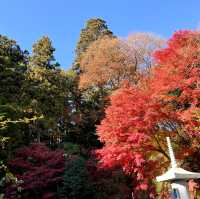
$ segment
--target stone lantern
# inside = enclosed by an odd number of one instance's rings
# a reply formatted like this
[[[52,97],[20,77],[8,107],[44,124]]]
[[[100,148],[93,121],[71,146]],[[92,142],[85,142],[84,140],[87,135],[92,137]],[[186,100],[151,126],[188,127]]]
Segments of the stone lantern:
[[[196,179],[200,178],[200,173],[191,172],[183,169],[177,166],[175,158],[169,137],[167,137],[167,141],[168,147],[171,163],[171,167],[167,172],[162,175],[157,177],[156,180],[159,182],[169,181],[171,183],[172,193],[175,199],[190,199],[190,196],[188,188],[188,180],[192,179]]]

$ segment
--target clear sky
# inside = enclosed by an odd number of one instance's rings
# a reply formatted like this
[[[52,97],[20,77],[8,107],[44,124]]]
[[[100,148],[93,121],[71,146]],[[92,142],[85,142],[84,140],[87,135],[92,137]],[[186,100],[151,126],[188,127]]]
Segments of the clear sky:
[[[16,40],[22,48],[31,51],[31,45],[43,35],[48,35],[51,39],[56,50],[55,57],[64,69],[69,68],[73,60],[76,43],[79,37],[80,30],[84,27],[84,24],[87,19],[97,17],[103,18],[107,23],[110,29],[118,36],[124,37],[133,32],[141,31],[148,32],[152,32],[167,38],[171,36],[174,31],[182,29],[196,29],[200,24],[200,0],[0,0],[1,11],[0,12],[0,34],[5,35]]]

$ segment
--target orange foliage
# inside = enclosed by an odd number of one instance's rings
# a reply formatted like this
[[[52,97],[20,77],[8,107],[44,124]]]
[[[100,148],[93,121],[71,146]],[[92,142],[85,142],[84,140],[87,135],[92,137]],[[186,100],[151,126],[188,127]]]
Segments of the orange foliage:
[[[120,39],[106,36],[92,43],[84,54],[82,55],[80,63],[81,74],[80,79],[80,87],[87,87],[92,85],[99,86],[106,86],[110,88],[118,88],[123,80],[127,80],[134,83],[137,79],[137,72],[135,71],[144,70],[149,71],[153,62],[152,54],[155,50],[159,49],[164,46],[165,42],[164,40],[152,34],[148,33],[136,33],[131,35],[126,39]]]
[[[119,86],[122,80],[126,80],[133,81],[135,77],[136,69],[136,65],[135,58],[131,54],[131,48],[123,41],[116,38],[104,37],[92,43],[84,54],[82,55],[80,63],[81,74],[80,77],[80,87],[86,87],[94,85],[97,86],[106,86],[110,88],[115,88]]]

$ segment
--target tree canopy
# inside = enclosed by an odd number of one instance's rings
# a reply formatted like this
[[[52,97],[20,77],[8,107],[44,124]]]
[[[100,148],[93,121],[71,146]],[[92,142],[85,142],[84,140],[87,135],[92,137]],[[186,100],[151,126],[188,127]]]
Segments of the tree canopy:
[[[71,68],[64,70],[55,59],[55,49],[49,36],[44,36],[33,44],[32,53],[22,49],[16,41],[0,34],[0,198],[13,199],[21,198],[26,199],[53,199],[57,198],[92,199],[130,199],[169,198],[168,183],[159,184],[155,183],[155,177],[166,171],[169,164],[169,158],[165,139],[167,135],[171,138],[176,158],[183,168],[199,172],[200,124],[200,37],[199,31],[184,30],[175,32],[171,38],[167,41],[151,33],[133,33],[127,37],[121,38],[114,35],[104,20],[99,18],[93,18],[88,20],[81,31],[75,51],[75,57]],[[200,182],[191,182],[192,189],[198,186]]]

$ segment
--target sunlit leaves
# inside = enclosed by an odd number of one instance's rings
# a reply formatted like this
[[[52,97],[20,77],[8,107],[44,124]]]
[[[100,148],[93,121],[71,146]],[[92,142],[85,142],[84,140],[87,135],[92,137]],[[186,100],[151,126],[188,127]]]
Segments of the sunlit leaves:
[[[118,165],[122,167],[125,173],[132,176],[135,193],[136,195],[138,190],[148,190],[149,194],[153,193],[151,187],[156,175],[160,173],[166,169],[169,163],[169,158],[166,149],[166,144],[165,137],[169,135],[172,139],[174,148],[176,152],[176,158],[183,163],[186,157],[193,154],[198,148],[197,144],[199,139],[199,122],[198,115],[194,116],[199,110],[200,97],[199,86],[200,70],[199,72],[200,55],[199,51],[200,47],[199,33],[190,31],[181,31],[176,33],[168,42],[167,47],[155,53],[155,65],[150,76],[141,78],[137,86],[126,85],[114,93],[111,97],[111,106],[106,109],[106,116],[98,128],[98,134],[102,142],[105,144],[103,148],[97,152],[101,160],[100,165],[105,168]]]

